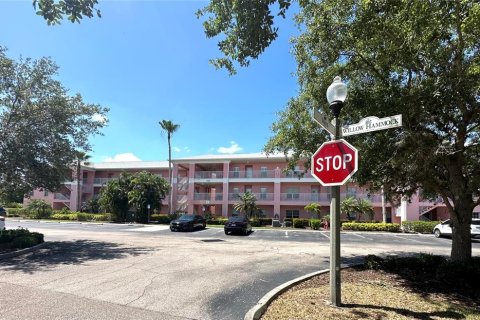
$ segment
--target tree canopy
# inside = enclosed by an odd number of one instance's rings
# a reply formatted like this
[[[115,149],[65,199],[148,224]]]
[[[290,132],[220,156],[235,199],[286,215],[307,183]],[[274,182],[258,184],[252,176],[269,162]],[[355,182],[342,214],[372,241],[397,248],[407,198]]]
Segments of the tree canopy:
[[[302,156],[308,158],[328,137],[311,119],[311,109],[317,108],[330,115],[324,93],[335,76],[340,75],[347,82],[349,95],[341,116],[345,124],[354,123],[367,116],[382,117],[403,114],[403,128],[359,135],[349,138],[350,142],[358,148],[361,155],[360,168],[355,177],[359,183],[369,185],[373,191],[384,184],[386,195],[391,199],[411,195],[420,188],[428,195],[441,195],[449,210],[454,227],[452,247],[452,260],[464,260],[471,257],[470,224],[474,207],[479,205],[480,181],[479,141],[480,109],[480,4],[476,1],[410,1],[325,0],[321,1],[299,1],[300,10],[295,19],[303,33],[293,41],[293,49],[298,65],[297,74],[300,87],[300,94],[290,101],[273,126],[274,135],[265,147],[267,152],[292,150],[294,154],[293,162]],[[219,32],[232,43],[227,46],[235,53],[226,52],[220,47],[225,59],[243,66],[243,61],[259,56],[255,46],[249,46],[248,35],[267,32],[258,39],[265,47],[278,30],[241,22],[236,11],[227,6],[221,6],[219,1],[211,1],[207,11],[213,15],[208,21],[215,22]],[[282,1],[259,1],[258,7],[271,6]],[[255,17],[261,21],[266,17]],[[237,38],[228,36],[235,33]],[[239,4],[243,1],[232,1]]]
[[[58,68],[50,58],[42,58],[37,60],[27,59],[14,60],[6,56],[6,49],[0,47],[0,189],[12,194],[13,190],[25,193],[35,188],[42,188],[54,191],[62,182],[71,177],[71,164],[76,160],[76,150],[90,150],[89,138],[95,134],[99,134],[102,127],[106,125],[106,115],[108,109],[95,104],[91,104],[84,102],[80,94],[70,95],[67,89],[55,78]]]
[[[50,25],[60,24],[65,17],[73,23],[75,22],[80,23],[80,21],[85,16],[91,18],[95,16],[101,17],[101,13],[99,9],[95,8],[99,1],[95,0],[62,0],[58,1],[50,0],[33,0],[32,4],[37,14],[43,17],[47,22]]]

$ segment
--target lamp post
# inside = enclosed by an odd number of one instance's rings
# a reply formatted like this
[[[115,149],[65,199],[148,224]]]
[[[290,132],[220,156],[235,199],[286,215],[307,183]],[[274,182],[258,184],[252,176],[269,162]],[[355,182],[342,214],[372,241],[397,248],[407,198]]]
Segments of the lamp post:
[[[339,306],[341,305],[341,286],[340,269],[341,265],[340,256],[340,186],[332,186],[332,199],[330,209],[330,218],[331,222],[330,237],[330,296],[332,305]],[[335,119],[335,134],[333,140],[338,140],[340,137],[340,125],[339,116],[345,100],[347,96],[347,88],[345,84],[341,82],[341,78],[337,76],[327,90],[327,99]]]

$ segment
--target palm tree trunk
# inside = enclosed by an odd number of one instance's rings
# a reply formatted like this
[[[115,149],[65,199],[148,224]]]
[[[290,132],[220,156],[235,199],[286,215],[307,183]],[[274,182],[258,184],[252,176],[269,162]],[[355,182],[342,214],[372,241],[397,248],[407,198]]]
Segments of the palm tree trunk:
[[[169,181],[170,185],[169,200],[169,211],[171,215],[173,212],[172,204],[173,200],[173,188],[172,177],[171,158],[171,136],[169,132],[167,136],[168,140],[169,156]]]
[[[80,181],[80,173],[81,165],[80,160],[77,160],[77,196],[77,200],[76,211],[79,212],[81,208],[80,209],[81,203],[81,198]]]

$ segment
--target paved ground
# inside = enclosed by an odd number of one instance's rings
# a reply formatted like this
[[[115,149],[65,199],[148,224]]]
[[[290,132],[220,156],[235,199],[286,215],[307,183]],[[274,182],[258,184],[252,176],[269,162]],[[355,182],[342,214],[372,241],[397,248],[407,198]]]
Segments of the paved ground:
[[[248,236],[225,236],[222,229],[215,228],[189,233],[172,233],[164,226],[148,226],[69,224],[8,221],[7,228],[13,228],[19,225],[45,234],[49,245],[35,253],[8,260],[0,260],[0,292],[10,293],[2,297],[0,319],[243,319],[244,314],[267,292],[276,286],[298,276],[328,267],[329,255],[329,234],[325,232],[284,231],[257,230]],[[420,235],[353,233],[342,233],[342,258],[344,263],[360,261],[363,256],[369,253],[431,252],[449,255],[451,240]],[[474,254],[480,255],[480,243],[474,243]]]

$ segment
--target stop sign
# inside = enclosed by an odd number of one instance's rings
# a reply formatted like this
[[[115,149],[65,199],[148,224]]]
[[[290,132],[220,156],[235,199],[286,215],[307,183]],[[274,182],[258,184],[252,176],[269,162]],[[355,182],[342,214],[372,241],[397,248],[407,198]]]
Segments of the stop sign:
[[[358,170],[358,150],[343,139],[323,143],[313,155],[311,159],[311,174],[324,186],[335,186],[342,185]]]

